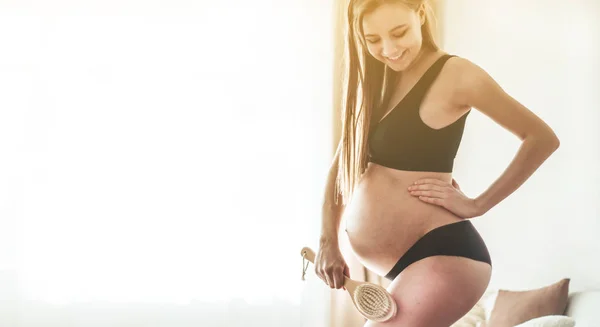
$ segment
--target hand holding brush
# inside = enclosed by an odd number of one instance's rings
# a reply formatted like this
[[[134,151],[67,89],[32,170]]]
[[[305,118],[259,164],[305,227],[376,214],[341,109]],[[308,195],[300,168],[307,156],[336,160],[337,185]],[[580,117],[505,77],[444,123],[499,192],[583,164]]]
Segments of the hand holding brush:
[[[343,276],[343,286],[350,295],[354,305],[362,316],[367,319],[379,322],[387,321],[395,316],[397,309],[395,301],[386,289],[376,284],[365,282],[355,281],[344,275]],[[303,279],[308,265],[304,265],[305,259],[315,264],[315,253],[309,247],[305,247],[300,251],[303,258]],[[338,280],[329,281],[329,283],[333,282],[335,288],[339,288]],[[326,276],[327,280],[330,277]]]

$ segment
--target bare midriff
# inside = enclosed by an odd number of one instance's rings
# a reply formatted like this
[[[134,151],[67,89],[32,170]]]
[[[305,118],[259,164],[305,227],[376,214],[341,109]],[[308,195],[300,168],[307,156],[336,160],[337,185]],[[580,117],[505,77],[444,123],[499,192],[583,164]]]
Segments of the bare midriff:
[[[415,181],[425,178],[433,178],[452,183],[452,173],[436,172],[406,171],[398,170],[370,163],[355,189],[351,199],[344,209],[343,217],[349,242],[355,254],[361,263],[370,270],[382,276],[386,275],[406,251],[420,238],[428,232],[438,227],[463,220],[448,210],[437,205],[424,202],[409,193],[408,188]]]

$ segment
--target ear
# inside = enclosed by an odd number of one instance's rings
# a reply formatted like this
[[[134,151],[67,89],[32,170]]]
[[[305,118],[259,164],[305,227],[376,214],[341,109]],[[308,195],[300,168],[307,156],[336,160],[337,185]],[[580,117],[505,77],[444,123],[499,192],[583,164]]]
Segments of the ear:
[[[426,21],[426,10],[425,5],[423,2],[419,7],[417,11],[418,17],[419,15],[420,25],[424,25]]]

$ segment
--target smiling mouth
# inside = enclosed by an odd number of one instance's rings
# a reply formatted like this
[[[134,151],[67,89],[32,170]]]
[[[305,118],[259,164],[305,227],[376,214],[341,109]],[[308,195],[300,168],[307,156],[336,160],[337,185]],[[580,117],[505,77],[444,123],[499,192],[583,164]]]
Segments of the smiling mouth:
[[[394,57],[384,57],[388,60],[392,62],[397,62],[400,58],[404,57],[403,56],[406,52],[406,50],[403,50],[398,56]]]

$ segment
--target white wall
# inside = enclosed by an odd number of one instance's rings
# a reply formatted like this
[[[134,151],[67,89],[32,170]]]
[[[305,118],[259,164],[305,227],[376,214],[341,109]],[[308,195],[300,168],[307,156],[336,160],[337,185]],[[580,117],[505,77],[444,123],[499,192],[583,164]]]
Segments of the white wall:
[[[485,215],[473,221],[486,241],[493,257],[494,271],[490,288],[504,288],[521,289],[543,286],[564,277],[571,277],[571,291],[589,288],[600,288],[600,132],[597,126],[600,121],[600,66],[598,62],[600,55],[600,1],[594,0],[501,0],[446,0],[441,21],[445,51],[467,58],[481,66],[493,76],[507,92],[543,119],[554,129],[561,141],[561,146],[520,189]],[[480,112],[474,110],[468,119],[463,141],[457,157],[455,177],[467,194],[474,197],[480,194],[498,177],[514,157],[520,144],[519,140]]]
[[[330,290],[309,269],[306,282],[301,280],[301,247],[318,244],[322,195],[331,158],[331,125],[333,53],[333,2],[320,0],[147,1],[131,0],[44,1],[0,1],[0,327],[249,327],[327,327]]]

